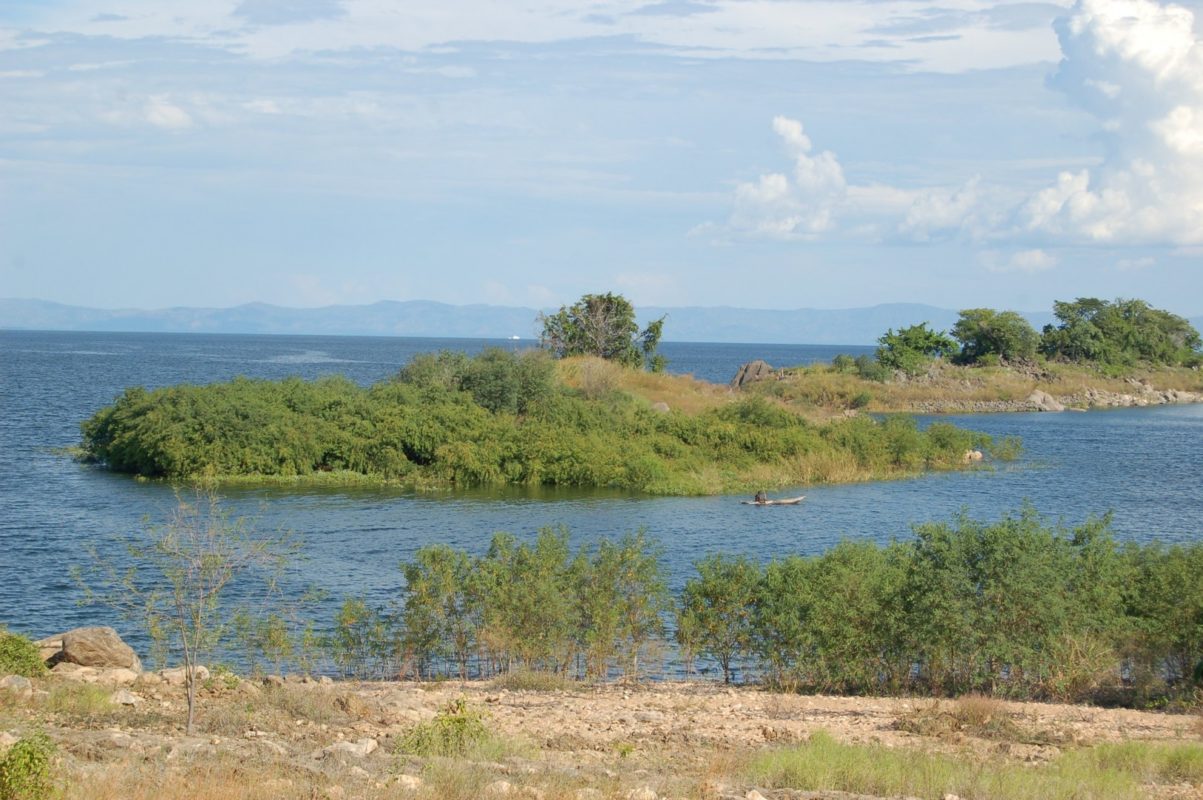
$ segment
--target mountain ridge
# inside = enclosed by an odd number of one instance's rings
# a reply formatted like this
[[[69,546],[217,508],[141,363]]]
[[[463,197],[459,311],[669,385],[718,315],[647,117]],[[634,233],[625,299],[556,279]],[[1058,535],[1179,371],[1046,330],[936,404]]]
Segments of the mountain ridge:
[[[401,301],[385,300],[359,305],[333,305],[315,308],[292,308],[257,301],[226,308],[177,306],[160,309],[99,309],[28,298],[0,298],[0,329],[128,332],[445,337],[450,338],[538,338],[538,314],[549,309],[479,304],[455,305],[425,300]],[[959,311],[918,303],[892,303],[849,309],[755,309],[732,306],[639,307],[640,322],[667,316],[664,340],[686,342],[872,345],[885,330],[925,322],[937,329],[947,330],[958,319]],[[1037,329],[1054,320],[1051,312],[1021,312]],[[1191,317],[1190,322],[1197,328],[1203,327],[1203,317]]]

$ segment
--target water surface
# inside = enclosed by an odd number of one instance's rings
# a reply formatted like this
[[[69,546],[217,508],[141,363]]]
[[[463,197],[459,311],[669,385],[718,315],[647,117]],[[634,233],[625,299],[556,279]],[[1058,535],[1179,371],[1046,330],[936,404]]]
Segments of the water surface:
[[[994,518],[1027,502],[1051,519],[1073,524],[1110,510],[1118,537],[1135,540],[1193,541],[1203,530],[1203,406],[1180,406],[1081,413],[976,415],[946,418],[996,436],[1021,436],[1027,450],[1020,461],[989,471],[936,474],[913,480],[783,490],[782,495],[807,494],[804,505],[763,509],[741,505],[735,497],[661,498],[611,492],[540,489],[475,490],[422,494],[393,490],[242,490],[228,493],[228,505],[266,530],[290,529],[304,538],[306,559],[295,567],[290,585],[315,584],[331,598],[315,615],[327,621],[341,598],[355,593],[378,605],[398,596],[401,563],[423,545],[440,542],[482,553],[496,530],[529,536],[542,526],[565,524],[578,545],[644,527],[663,543],[674,589],[692,573],[692,562],[711,552],[743,553],[761,560],[790,553],[817,553],[843,538],[883,541],[909,536],[912,523],[949,519],[962,510],[981,518]],[[172,488],[75,463],[56,449],[79,443],[79,423],[129,386],[205,383],[243,375],[266,378],[342,373],[363,384],[389,377],[415,353],[446,348],[468,350],[514,343],[477,340],[220,335],[0,332],[0,623],[39,637],[79,624],[112,623],[137,642],[136,630],[96,609],[76,607],[80,592],[69,576],[71,566],[86,563],[85,545],[111,549],[112,538],[163,518],[175,502]],[[836,352],[863,353],[869,348],[665,343],[671,369],[718,381],[728,381],[741,363],[761,356],[776,366],[830,359]]]

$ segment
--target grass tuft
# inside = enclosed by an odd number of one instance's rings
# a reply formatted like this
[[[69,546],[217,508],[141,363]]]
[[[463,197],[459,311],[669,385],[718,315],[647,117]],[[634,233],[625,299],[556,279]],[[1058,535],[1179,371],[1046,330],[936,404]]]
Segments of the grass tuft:
[[[545,692],[557,692],[570,691],[579,686],[575,680],[562,673],[532,670],[516,670],[498,676],[489,682],[490,688],[497,690]]]

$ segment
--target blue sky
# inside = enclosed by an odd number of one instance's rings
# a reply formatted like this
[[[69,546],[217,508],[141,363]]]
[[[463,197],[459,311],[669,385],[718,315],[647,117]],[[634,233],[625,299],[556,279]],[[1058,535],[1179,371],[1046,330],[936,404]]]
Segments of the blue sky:
[[[532,0],[521,5],[482,0],[401,3],[377,0],[6,0],[0,7],[0,294],[103,307],[227,306],[257,300],[298,307],[408,299],[553,307],[591,291],[621,291],[638,304],[832,309],[896,301],[1038,310],[1076,296],[1142,297],[1184,315],[1203,313],[1203,1],[1081,0],[1077,3],[877,0]]]

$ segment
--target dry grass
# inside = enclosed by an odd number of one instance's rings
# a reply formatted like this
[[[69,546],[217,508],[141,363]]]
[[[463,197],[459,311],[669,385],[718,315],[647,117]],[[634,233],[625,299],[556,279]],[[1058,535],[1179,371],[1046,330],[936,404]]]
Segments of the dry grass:
[[[60,718],[68,724],[87,725],[105,722],[120,710],[110,700],[114,689],[97,685],[71,682],[60,682],[50,684],[43,706],[44,710]]]
[[[1063,744],[1071,737],[1049,730],[1034,730],[1021,726],[1004,701],[978,694],[969,694],[951,701],[934,701],[900,717],[895,724],[896,729],[927,737],[943,739],[967,736],[994,741],[1033,744]]]
[[[563,673],[555,673],[542,671],[522,670],[515,670],[498,676],[489,682],[490,688],[501,690],[515,691],[558,692],[572,691],[580,688],[581,684]]]
[[[251,730],[288,734],[301,726],[336,726],[347,725],[370,715],[371,709],[363,698],[349,691],[319,686],[286,684],[282,686],[265,686],[256,694],[238,694],[236,689],[220,700],[200,702],[198,714],[200,729],[206,733],[224,736],[237,736]]]
[[[600,358],[588,357],[574,357],[557,362],[559,376],[565,385],[581,391],[590,398],[601,397],[613,391],[623,391],[645,400],[649,404],[664,402],[672,409],[692,416],[731,401],[732,394],[727,387],[696,380],[692,376],[663,373],[653,373],[627,368]]]

